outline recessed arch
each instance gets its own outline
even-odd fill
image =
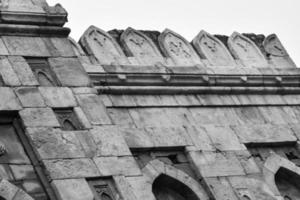
[[[282,196],[285,200],[291,200],[300,199],[300,168],[298,167],[292,162],[274,153],[266,160],[266,161],[263,168],[263,173],[265,181],[266,181],[270,187],[274,189],[277,194]]]
[[[167,175],[163,174],[162,174],[158,177],[157,177],[153,183],[152,187],[152,191],[157,200],[175,199],[178,200],[200,200],[194,192],[188,187],[184,184],[177,180]]]
[[[161,184],[161,181],[167,183],[165,184],[170,185],[170,190],[174,190],[175,185],[180,185],[185,188],[193,194],[195,195],[193,199],[187,199],[190,200],[209,200],[209,198],[207,194],[201,185],[195,180],[187,174],[184,172],[170,165],[168,165],[161,161],[157,159],[150,161],[142,170],[143,173],[146,177],[149,184],[150,189],[154,189],[153,187],[158,184],[158,185]],[[184,198],[185,197],[181,195],[181,197],[183,197]],[[181,200],[179,196],[178,198]]]

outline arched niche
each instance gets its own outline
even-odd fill
[[[248,38],[239,33],[235,32],[229,37],[228,42],[228,46],[233,55],[240,60],[243,65],[247,67],[255,67],[259,68],[268,66],[268,63],[259,48]]]
[[[164,184],[166,188],[162,188],[162,192],[166,192],[163,194],[173,193],[180,200],[186,200],[184,199],[193,200],[210,200],[207,194],[200,184],[186,173],[170,165],[168,165],[156,159],[149,162],[142,170],[142,172],[147,179],[148,186],[149,188],[145,191],[152,191],[153,194],[156,195],[160,192],[159,187]],[[184,192],[174,193],[180,185]],[[186,193],[189,192],[190,196]],[[177,200],[177,198],[173,199]],[[156,199],[159,200],[161,199]]]
[[[280,168],[275,175],[275,183],[284,200],[296,200],[300,199],[300,176],[297,174],[289,170],[284,168]]]
[[[205,31],[202,30],[194,39],[192,43],[196,50],[203,58],[207,59],[208,63],[213,66],[235,66],[236,64],[233,58],[228,50],[222,42],[217,38],[210,34]]]
[[[118,43],[109,34],[102,30],[94,26],[90,26],[85,32],[81,38],[80,39],[79,43],[84,51],[90,56],[93,56],[96,61],[100,64],[107,65],[109,65],[113,63],[124,64],[128,64],[128,62],[124,53]]]
[[[267,54],[267,57],[271,60],[272,64],[279,68],[295,68],[296,66],[294,62],[292,60],[284,47],[279,39],[276,34],[271,34],[264,39],[263,45]]]
[[[160,35],[158,38],[159,45],[165,57],[167,57],[171,58],[176,65],[181,66],[193,66],[199,64],[201,65],[202,63],[199,56],[197,54],[189,42],[184,38],[180,35],[168,29],[165,29]]]
[[[157,177],[153,183],[152,187],[152,191],[157,200],[200,200],[194,192],[184,184],[173,178],[164,174],[163,174],[158,177]]]
[[[151,39],[147,36],[141,32],[129,27],[124,31],[120,37],[120,40],[121,44],[124,48],[127,54],[136,58],[143,64],[153,65],[156,63],[165,61],[157,47]]]
[[[277,194],[282,196],[285,200],[291,200],[300,199],[300,168],[295,165],[295,164],[284,158],[274,153],[272,153],[266,161],[263,168],[263,172],[264,178],[268,184],[269,185],[274,189]]]

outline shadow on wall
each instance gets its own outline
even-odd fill
[[[284,200],[295,200],[300,199],[300,176],[291,171],[284,168],[280,168],[276,174],[275,176],[275,180],[277,187],[281,194],[284,198]]]

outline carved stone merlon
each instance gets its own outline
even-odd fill
[[[44,25],[57,26],[63,26],[67,21],[67,13],[65,9],[59,4],[52,7],[48,5],[45,0],[2,0],[0,4],[1,15],[0,17],[2,23],[11,24],[37,25],[41,25],[46,26]]]
[[[164,58],[163,57],[154,43],[150,38],[141,32],[129,27],[122,34],[120,38],[120,41],[128,55],[133,56],[141,63],[139,64],[148,65],[153,65],[158,62],[164,62]]]
[[[92,62],[105,65],[111,65],[112,63],[125,64],[129,64],[129,62],[127,58],[118,43],[109,34],[102,30],[94,26],[90,26],[83,35],[80,39],[79,43],[84,51],[93,59]]]
[[[248,38],[236,32],[235,32],[229,37],[228,42],[228,44],[229,48],[233,54],[236,58],[240,59],[241,63],[246,67],[255,67],[259,68],[268,66],[268,63],[264,56],[257,46]]]
[[[195,38],[192,42],[193,45],[197,52],[206,59],[207,59],[208,63],[213,66],[236,66],[236,63],[228,50],[222,42],[218,39],[212,35],[202,30]]]
[[[263,45],[267,54],[268,57],[271,61],[274,66],[278,68],[295,68],[296,66],[292,59],[291,59],[289,55],[282,44],[276,34],[271,34],[264,40]]]
[[[202,64],[200,58],[194,50],[190,43],[188,41],[178,34],[168,29],[165,29],[161,34],[158,39],[160,47],[163,52],[164,56],[169,57],[171,58],[176,65],[181,66],[192,66],[198,64]]]

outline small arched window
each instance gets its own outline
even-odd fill
[[[296,200],[300,199],[300,176],[293,172],[289,170],[284,168],[280,168],[276,174],[275,177],[275,181],[276,185],[282,196],[283,198],[284,196],[284,200]]]
[[[38,75],[38,82],[43,86],[55,86],[46,74],[42,72],[38,72],[37,77]]]
[[[186,185],[175,179],[166,175],[160,175],[154,182],[152,188],[153,193],[155,196],[157,200],[199,200],[199,199],[193,191],[188,187]]]
[[[63,125],[63,129],[69,131],[77,130],[75,126],[74,125],[70,120],[66,119],[65,121],[64,119]]]

